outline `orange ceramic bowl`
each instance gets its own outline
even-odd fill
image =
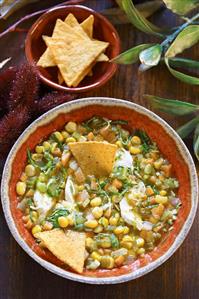
[[[22,248],[36,261],[44,267],[52,272],[65,278],[81,282],[96,284],[110,284],[123,282],[137,278],[155,269],[168,259],[177,249],[181,245],[193,223],[198,203],[198,181],[194,163],[189,152],[183,142],[174,130],[162,119],[150,111],[136,104],[121,100],[109,98],[86,98],[61,105],[51,110],[32,123],[17,140],[10,153],[5,164],[1,186],[1,196],[3,208],[6,220],[13,236]],[[20,177],[26,163],[27,155],[27,148],[33,149],[42,139],[44,139],[55,130],[59,130],[69,121],[81,122],[95,115],[100,116],[115,120],[120,119],[128,121],[128,129],[136,128],[145,130],[148,134],[157,144],[160,150],[168,160],[172,163],[175,175],[179,181],[179,185],[178,196],[182,203],[182,207],[179,211],[178,217],[174,224],[174,229],[166,235],[159,245],[151,252],[136,260],[130,264],[117,268],[109,270],[94,270],[96,271],[85,270],[81,275],[73,272],[66,268],[49,252],[40,248],[31,234],[24,226],[22,219],[22,213],[17,207],[17,203],[16,184]]]
[[[69,13],[73,13],[80,23],[92,14],[94,17],[94,24],[93,37],[103,41],[109,42],[109,46],[106,51],[105,54],[111,59],[117,56],[120,51],[120,40],[117,31],[105,17],[93,10],[83,6],[73,5],[68,5],[66,6],[61,6],[51,9],[40,17],[32,26],[28,32],[25,44],[25,51],[27,59],[31,64],[35,65],[45,50],[46,46],[42,38],[42,35],[51,36],[55,23],[58,18],[64,20]],[[101,86],[107,82],[112,77],[116,71],[118,65],[108,62],[100,62],[95,65],[93,69],[93,76],[86,76],[84,80],[76,87],[68,87],[65,85],[59,85],[57,77],[58,75],[58,67],[53,67],[47,68],[37,67],[37,71],[39,76],[43,82],[52,88],[63,91],[72,92],[83,92],[91,90]]]

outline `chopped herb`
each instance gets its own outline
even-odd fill
[[[117,237],[116,238],[115,234],[112,233],[110,236],[111,244],[114,249],[118,248],[119,246],[119,241]]]
[[[142,142],[142,152],[145,154],[149,152],[153,144],[150,138],[147,133],[141,130],[136,130],[135,133],[135,135],[139,136]]]
[[[58,148],[61,150],[63,150],[63,145],[61,141],[60,143],[60,141],[56,136],[54,133],[50,136],[50,140],[51,140],[57,143]]]

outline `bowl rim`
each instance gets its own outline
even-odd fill
[[[32,25],[28,31],[25,41],[25,54],[28,62],[36,67],[36,71],[41,80],[47,85],[53,88],[61,91],[65,91],[69,92],[74,93],[86,92],[99,87],[105,84],[115,73],[119,65],[112,63],[107,71],[102,75],[101,79],[93,83],[80,87],[73,87],[63,86],[47,78],[41,73],[39,68],[35,64],[31,49],[31,36],[32,34],[43,20],[43,19],[48,17],[48,15],[56,11],[69,8],[73,8],[75,7],[85,11],[87,11],[102,20],[106,27],[109,27],[114,35],[116,42],[114,46],[117,50],[117,55],[119,55],[121,48],[121,43],[119,35],[117,31],[110,21],[100,13],[92,9],[82,5],[60,5],[50,9],[39,17]]]
[[[90,97],[76,100],[62,104],[50,110],[31,123],[19,137],[13,146],[6,160],[4,167],[1,184],[1,199],[4,215],[9,228],[12,235],[17,242],[27,254],[42,266],[51,272],[65,278],[79,282],[94,284],[115,284],[125,282],[136,279],[150,272],[158,267],[171,257],[184,241],[192,225],[196,214],[198,203],[198,179],[196,169],[192,157],[184,143],[172,127],[165,121],[153,112],[137,104],[124,100],[114,98],[102,97]],[[114,106],[125,107],[141,114],[147,115],[150,119],[156,122],[163,127],[166,132],[174,141],[184,160],[188,167],[190,176],[191,188],[191,208],[188,216],[175,240],[169,249],[161,256],[156,260],[130,273],[118,276],[96,278],[96,277],[85,276],[65,270],[41,258],[31,249],[20,235],[13,220],[9,204],[10,202],[8,194],[10,174],[11,174],[12,163],[15,155],[23,142],[27,139],[30,133],[34,132],[37,127],[42,124],[50,123],[55,117],[61,113],[68,113],[71,111],[90,105]]]

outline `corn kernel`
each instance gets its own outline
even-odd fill
[[[105,249],[111,248],[112,244],[111,246],[111,241],[107,239],[105,240],[103,240],[100,244],[101,247]]]
[[[130,149],[130,153],[135,155],[141,153],[141,149],[139,147],[131,146],[130,145],[129,151]]]
[[[92,211],[93,216],[97,219],[99,219],[103,214],[103,208],[101,207],[94,207]]]
[[[103,226],[102,225],[98,225],[94,230],[95,233],[101,233],[103,230]]]
[[[131,143],[136,145],[140,145],[141,143],[141,139],[137,136],[133,136],[131,140]]]
[[[104,212],[104,216],[108,218],[111,216],[112,210],[113,209],[109,208]]]
[[[125,226],[124,229],[123,234],[128,234],[129,232],[129,227]]]
[[[155,198],[155,202],[158,203],[164,204],[168,202],[168,197],[166,196],[156,195]]]
[[[100,265],[104,268],[111,269],[114,267],[114,259],[112,257],[108,256],[102,256],[101,259],[100,263],[102,264]]]
[[[65,129],[68,133],[72,133],[76,131],[77,129],[77,124],[74,122],[69,122],[65,125]]]
[[[44,147],[42,146],[36,146],[35,150],[36,152],[36,153],[40,154],[44,152]]]
[[[60,216],[58,219],[58,223],[61,228],[66,228],[69,224],[68,218],[63,216]]]
[[[92,245],[94,241],[92,238],[88,237],[87,237],[85,242],[86,248],[90,248]]]
[[[88,220],[83,224],[88,228],[96,228],[98,226],[98,222],[95,220]]]
[[[45,141],[44,140],[43,145],[44,149],[46,150],[50,149],[50,145],[51,146],[49,142]]]
[[[109,223],[110,225],[115,226],[117,225],[118,221],[118,219],[112,216],[111,218],[110,216]]]
[[[103,217],[102,217],[99,219],[99,223],[105,227],[107,227],[109,222],[107,218]]]
[[[23,196],[25,194],[26,190],[26,183],[24,182],[18,182],[16,186],[16,191],[18,195]]]
[[[145,253],[145,249],[144,248],[140,248],[137,250],[137,254],[141,255]]]
[[[99,253],[95,251],[94,250],[91,254],[91,257],[92,259],[100,261],[101,259],[101,257]]]
[[[121,148],[122,147],[122,143],[119,139],[115,144],[116,144],[118,148]]]
[[[35,225],[32,229],[32,233],[33,235],[39,232],[41,232],[41,230],[42,230],[40,225]]]
[[[68,137],[66,140],[67,143],[74,142],[76,142],[76,139],[72,137]]]
[[[33,224],[31,220],[29,219],[27,223],[23,225],[26,227],[26,228],[30,230],[32,228]]]
[[[29,189],[26,193],[25,196],[28,197],[33,197],[34,194],[34,190],[33,189]]]
[[[120,216],[120,214],[118,212],[114,214],[114,217],[119,220]]]
[[[136,239],[137,246],[139,247],[143,247],[145,242],[143,238],[140,237]]]
[[[65,139],[69,137],[69,136],[68,132],[64,131],[62,131],[61,134],[64,140]]]
[[[59,142],[63,142],[64,141],[64,137],[62,135],[59,131],[56,131],[53,133],[56,138]]]
[[[166,190],[162,190],[158,193],[162,196],[166,196],[167,195],[167,191]]]
[[[87,136],[87,137],[89,141],[93,140],[95,136],[94,135],[91,131]]]
[[[96,207],[101,205],[102,201],[100,197],[96,197],[92,199],[90,203],[90,204],[92,207]]]
[[[122,234],[124,230],[124,227],[120,226],[119,226],[114,229],[114,233],[117,235]]]
[[[132,242],[128,242],[124,241],[126,242],[122,241],[121,241],[120,245],[127,249],[132,249],[133,245],[133,243]]]
[[[34,166],[30,164],[28,164],[25,168],[25,172],[28,177],[31,177],[35,175],[36,174],[36,170]]]
[[[78,191],[83,191],[84,189],[84,185],[79,185],[78,187]]]
[[[154,162],[154,166],[156,170],[160,169],[160,167],[161,167],[163,163],[163,159],[161,158],[159,159]]]
[[[21,181],[24,182],[26,181],[28,177],[26,173],[24,172],[23,172],[20,178]]]
[[[134,241],[132,237],[128,235],[125,235],[122,239],[123,242],[133,242]]]
[[[116,257],[114,261],[115,263],[118,267],[122,265],[124,262],[125,261],[125,257],[123,256],[118,256],[117,259]]]

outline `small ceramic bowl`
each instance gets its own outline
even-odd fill
[[[28,32],[25,44],[25,51],[27,59],[31,64],[35,65],[45,50],[46,46],[42,38],[42,35],[51,36],[55,23],[58,18],[64,20],[69,13],[72,13],[80,23],[92,14],[94,17],[94,24],[93,37],[102,41],[109,42],[109,46],[106,51],[105,54],[111,59],[117,56],[120,51],[120,40],[117,31],[105,17],[93,10],[83,6],[73,5],[69,5],[67,6],[62,6],[51,9],[40,17],[32,26]],[[58,84],[57,73],[58,75],[58,67],[53,67],[47,68],[37,67],[37,71],[39,76],[44,83],[53,88],[58,90],[72,92],[85,92],[101,86],[107,82],[112,77],[116,71],[118,65],[108,62],[100,62],[95,65],[93,69],[93,76],[86,76],[82,82],[76,87],[68,87],[65,85]]]
[[[139,105],[122,100],[109,98],[86,98],[61,105],[49,111],[32,123],[17,140],[10,153],[5,164],[1,186],[1,196],[2,204],[6,220],[13,236],[22,248],[36,261],[45,268],[54,273],[65,278],[85,283],[100,284],[110,284],[119,283],[135,279],[155,269],[168,259],[177,249],[181,245],[189,231],[193,222],[197,208],[198,202],[198,181],[195,167],[191,155],[183,142],[175,131],[163,120],[155,114]],[[160,150],[168,160],[172,163],[175,175],[179,181],[178,197],[181,199],[182,205],[172,231],[168,234],[154,250],[128,265],[109,270],[85,270],[81,275],[60,267],[55,257],[40,248],[36,243],[32,235],[24,226],[22,219],[22,213],[17,207],[18,201],[16,191],[16,184],[20,177],[26,163],[27,155],[27,148],[33,149],[41,140],[45,138],[56,129],[60,130],[68,121],[74,121],[81,122],[95,115],[101,116],[115,120],[121,119],[128,121],[129,128],[144,129],[157,144]]]

